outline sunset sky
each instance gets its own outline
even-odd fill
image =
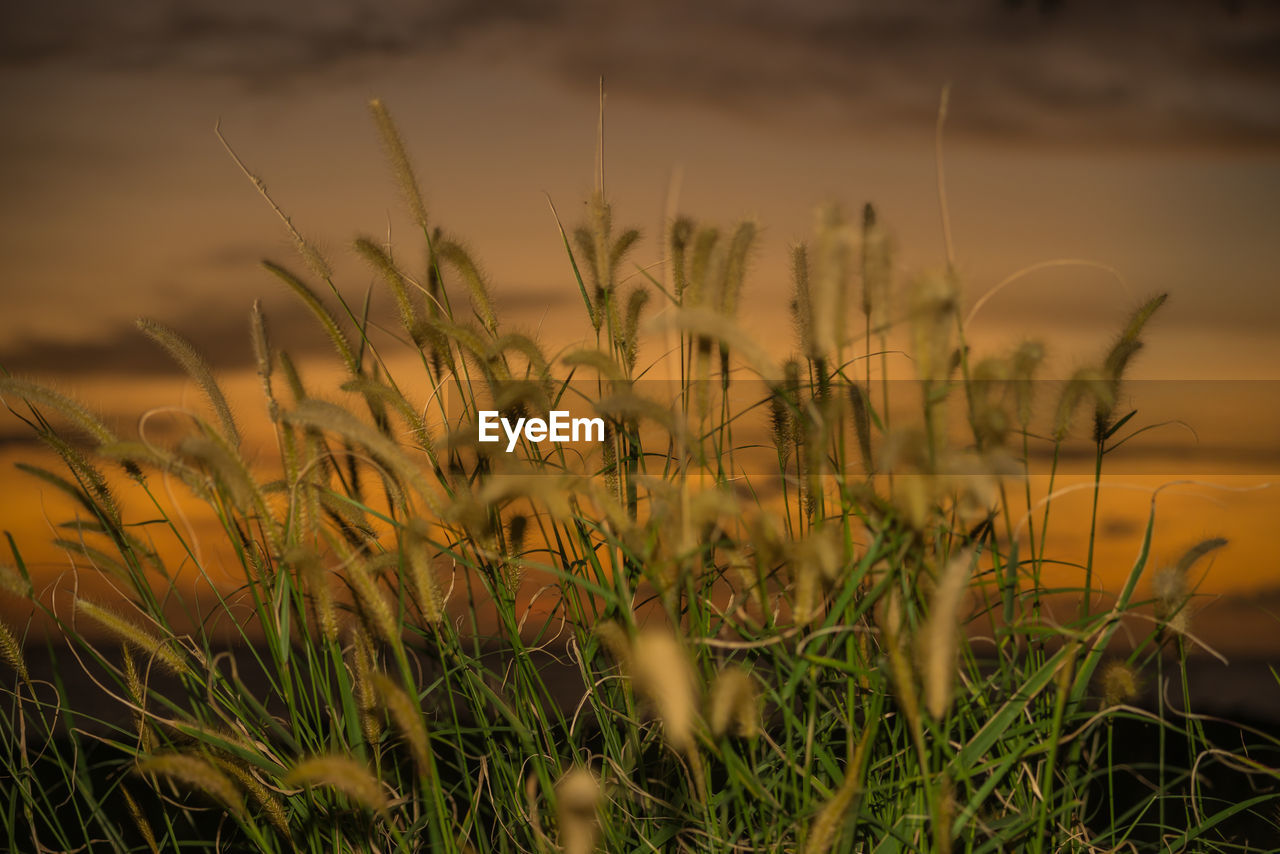
[[[418,253],[368,118],[368,98],[384,98],[409,142],[433,221],[463,238],[483,262],[508,316],[568,341],[587,329],[547,199],[573,224],[592,186],[600,78],[604,79],[606,186],[619,221],[644,228],[637,263],[656,263],[667,193],[678,175],[680,210],[723,224],[751,215],[764,225],[762,247],[749,278],[744,324],[769,342],[782,340],[788,246],[809,235],[815,205],[836,200],[852,211],[873,200],[896,237],[905,274],[945,264],[933,154],[939,92],[952,86],[946,137],[947,186],[958,263],[971,301],[1009,273],[1054,258],[1084,258],[1119,271],[1125,283],[1094,267],[1036,273],[989,303],[972,326],[983,347],[1043,335],[1059,375],[1100,354],[1129,309],[1147,294],[1169,290],[1171,302],[1150,333],[1135,375],[1159,380],[1257,380],[1217,409],[1219,420],[1264,414],[1243,441],[1268,463],[1223,470],[1223,483],[1253,486],[1279,474],[1275,411],[1280,364],[1280,6],[1262,2],[1076,2],[1072,0],[857,3],[830,0],[608,4],[577,0],[442,3],[224,0],[109,2],[11,3],[0,30],[0,367],[52,380],[127,425],[148,405],[182,396],[177,370],[131,326],[139,314],[161,319],[189,335],[230,376],[250,368],[247,308],[261,296],[282,342],[296,353],[321,352],[326,344],[257,262],[268,257],[300,269],[286,232],[213,135],[215,122],[299,228],[322,248],[357,301],[374,280],[348,248],[364,233]],[[1235,520],[1244,528],[1222,592],[1249,590],[1280,610],[1280,550],[1268,536],[1280,502],[1272,490],[1228,500],[1218,522],[1192,514],[1192,538]],[[0,528],[34,524],[15,506],[12,461],[26,446],[23,424],[0,417]]]

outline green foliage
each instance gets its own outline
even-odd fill
[[[42,436],[59,436],[46,416],[63,419],[90,443],[51,442],[68,464],[69,479],[33,470],[79,502],[67,559],[108,570],[125,595],[120,609],[81,599],[73,611],[39,598],[14,541],[3,588],[45,612],[68,643],[59,660],[95,674],[118,709],[77,708],[63,682],[33,682],[15,633],[0,631],[0,651],[14,676],[0,691],[0,766],[10,797],[0,816],[0,846],[14,850],[501,851],[1084,851],[1128,847],[1239,850],[1222,828],[1240,811],[1264,812],[1277,787],[1276,742],[1260,734],[1250,752],[1215,743],[1198,723],[1124,705],[1126,669],[1108,668],[1105,689],[1093,679],[1148,567],[1155,508],[1126,583],[1110,607],[1055,624],[1042,611],[1048,502],[1024,535],[1019,522],[1035,509],[1004,461],[1029,459],[1032,442],[1059,450],[1080,401],[1095,399],[1098,479],[1114,431],[1114,390],[1160,297],[1140,308],[1105,361],[1067,383],[1048,438],[1031,433],[1030,386],[1041,348],[971,365],[952,274],[919,278],[908,311],[924,391],[916,417],[890,428],[889,386],[872,377],[894,292],[889,237],[868,206],[860,230],[824,207],[812,247],[794,252],[798,357],[777,366],[734,324],[758,231],[753,222],[722,229],[680,217],[669,230],[672,293],[653,280],[624,297],[617,291],[640,232],[617,232],[602,191],[591,197],[588,222],[564,236],[598,346],[549,359],[534,339],[501,332],[488,285],[470,254],[429,226],[407,153],[383,104],[373,115],[426,250],[428,270],[406,270],[389,250],[362,239],[356,248],[388,287],[423,375],[398,382],[384,371],[390,351],[345,300],[335,313],[302,277],[267,263],[313,314],[344,364],[350,407],[307,396],[293,361],[272,349],[257,305],[252,337],[280,459],[274,472],[244,459],[236,421],[205,363],[178,334],[150,322],[142,327],[192,373],[216,414],[171,446],[123,442],[72,398],[25,381],[0,379],[4,400]],[[595,410],[608,424],[598,454],[522,442],[512,456],[476,444],[476,413],[499,399],[530,413],[555,401]],[[1184,760],[1130,768],[1113,759],[1113,726],[1140,717],[1187,742]],[[639,381],[648,352],[641,315],[661,310],[678,379],[656,397]],[[1182,600],[1135,647],[1125,668],[1171,660],[1185,679],[1185,639],[1173,622]],[[1249,777],[1257,797],[1227,804],[1195,782],[1211,763]],[[759,417],[757,451],[771,428],[777,460],[767,476],[742,464],[750,418]],[[221,543],[198,542],[181,507],[202,503],[220,526]],[[442,272],[459,277],[479,326],[452,314]],[[136,476],[128,503],[89,460],[95,456]],[[208,579],[215,550],[239,566],[231,593]],[[175,505],[144,469],[185,484],[191,495]],[[964,408],[972,435],[959,439],[947,429],[946,407]],[[852,341],[843,314],[856,303],[867,316],[865,337]],[[767,400],[753,400],[730,375],[760,378]],[[273,397],[274,367],[284,368],[294,401]],[[1147,788],[1132,806],[1114,798],[1117,787]],[[1183,568],[1221,544],[1213,539],[1187,555]],[[207,582],[175,582],[181,563]],[[231,654],[209,627],[231,627]]]

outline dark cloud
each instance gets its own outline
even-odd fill
[[[33,433],[32,429],[4,413],[0,418],[0,452],[8,451],[19,452],[24,455],[46,447]]]
[[[181,368],[154,343],[131,324],[120,321],[87,341],[35,337],[15,339],[0,346],[0,363],[10,372],[23,375],[68,374],[82,375],[128,373],[133,376],[161,376],[181,373]],[[234,369],[252,365],[253,357],[249,336],[248,309],[229,309],[219,305],[192,308],[186,315],[160,319],[188,338],[213,366],[219,369]],[[303,310],[281,305],[266,308],[273,338],[295,355],[314,354],[325,350],[326,340]]]
[[[943,81],[955,84],[954,132],[1002,133],[1024,139],[1108,142],[1235,144],[1274,147],[1280,140],[1280,110],[1275,109],[1280,73],[1280,7],[1272,3],[1137,0],[1129,3],[972,0],[944,5],[918,0],[871,5],[819,0],[793,3],[661,0],[634,4],[599,4],[583,0],[454,0],[427,4],[354,0],[279,3],[143,0],[134,3],[96,2],[23,4],[13,7],[0,37],[0,61],[10,66],[74,62],[103,67],[175,69],[238,76],[259,85],[274,85],[321,73],[352,73],[352,65],[386,59],[420,58],[446,70],[450,61],[463,53],[551,72],[585,88],[603,74],[613,89],[744,112],[765,120],[791,121],[795,105],[826,105],[828,116],[866,128],[931,122]]]
[[[358,0],[298,0],[265,4],[248,0],[191,0],[175,3],[168,0],[139,0],[125,4],[101,0],[55,0],[47,3],[19,5],[7,11],[7,26],[0,35],[0,62],[12,66],[72,61],[105,67],[146,69],[157,67],[234,74],[262,82],[271,77],[334,67],[350,60],[448,52],[478,30],[489,29],[501,22],[544,27],[555,15],[555,4],[506,0],[455,0],[427,3],[392,0],[377,3]]]
[[[119,322],[89,340],[69,340],[39,337],[19,338],[0,344],[0,366],[11,373],[22,375],[88,375],[127,374],[134,377],[177,375],[183,371],[165,352],[129,323]],[[191,306],[179,315],[156,317],[186,337],[216,370],[231,370],[253,366],[254,358],[249,333],[249,298],[242,305],[232,306],[213,301]],[[314,317],[287,296],[263,301],[273,347],[287,351],[294,358],[334,355],[333,347]],[[495,288],[495,301],[502,310],[520,313],[543,307],[559,305],[568,298],[562,293],[551,293],[538,289]],[[375,292],[369,318],[375,328],[394,331],[401,339],[406,339],[388,298]],[[466,292],[456,292],[450,287],[450,301],[455,306],[467,305]],[[242,252],[231,250],[219,263],[238,264]],[[363,302],[363,294],[347,297],[354,309],[359,309]],[[345,315],[330,299],[330,307],[340,319]]]

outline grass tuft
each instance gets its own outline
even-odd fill
[[[496,852],[741,852],[1254,851],[1275,849],[1280,739],[1261,728],[1220,728],[1191,707],[1191,570],[1227,542],[1206,538],[1159,572],[1150,563],[1162,543],[1153,500],[1120,589],[1094,586],[1094,548],[1107,516],[1098,499],[1112,450],[1148,429],[1119,409],[1120,387],[1165,297],[1142,303],[1101,358],[1074,372],[1055,400],[1036,393],[1047,347],[1037,342],[983,354],[965,336],[964,286],[950,257],[943,273],[899,272],[889,229],[869,204],[856,222],[835,205],[819,207],[812,237],[791,250],[791,348],[743,328],[754,262],[768,234],[755,220],[717,225],[672,212],[659,248],[664,269],[634,262],[645,242],[604,196],[603,161],[581,225],[559,234],[584,310],[582,338],[570,346],[514,330],[478,260],[428,216],[405,145],[384,104],[372,102],[373,120],[423,245],[407,249],[360,238],[353,250],[385,287],[345,289],[243,164],[329,293],[271,261],[264,265],[309,311],[343,370],[330,384],[272,342],[258,303],[247,329],[264,400],[266,451],[249,452],[210,366],[178,332],[145,320],[140,326],[194,378],[215,414],[169,444],[118,435],[84,404],[26,379],[0,378],[5,404],[62,463],[62,474],[26,460],[27,488],[47,487],[50,528],[67,572],[52,578],[11,536],[0,588],[52,627],[48,655],[32,655],[33,629],[0,625],[0,768],[10,805],[0,812],[0,849],[37,851]],[[1092,438],[1094,504],[1074,533],[1088,550],[1082,565],[1050,553],[1048,531],[1060,532],[1056,466]],[[481,443],[478,412],[531,419],[555,409],[602,419],[604,441]],[[373,324],[379,298],[400,314],[395,332]],[[445,284],[465,287],[470,311],[453,310]],[[900,381],[900,352],[912,361],[916,380]],[[104,462],[121,464],[131,480],[118,485]],[[1091,430],[1074,425],[1081,408],[1094,414]],[[1038,459],[1052,461],[1042,494]]]

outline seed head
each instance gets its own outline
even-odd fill
[[[178,675],[190,674],[190,669],[184,657],[169,643],[173,638],[160,639],[123,617],[93,602],[83,599],[77,599],[75,603],[76,610],[80,613],[162,664],[172,672]]]
[[[379,703],[389,714],[393,723],[407,744],[420,773],[426,773],[430,763],[430,750],[428,735],[421,708],[417,702],[403,689],[387,676],[379,671],[372,674],[373,689]]]
[[[1124,663],[1119,661],[1114,661],[1107,666],[1102,675],[1102,681],[1104,704],[1109,707],[1128,702],[1137,697],[1139,690],[1138,678],[1134,670]]]
[[[710,688],[708,707],[708,723],[713,735],[719,737],[732,730],[735,735],[744,738],[753,738],[760,732],[760,722],[759,703],[755,681],[746,671],[738,667],[731,667],[723,670],[717,675]]]
[[[628,639],[626,630],[614,621],[597,626],[595,631],[629,677],[635,690],[652,704],[663,727],[667,741],[675,750],[690,751],[694,745],[693,733],[697,715],[697,698],[696,677],[685,649],[670,631],[655,629],[642,630],[634,639]]]
[[[597,815],[602,793],[599,780],[592,771],[579,767],[568,771],[556,785],[557,817],[560,844],[565,854],[589,854],[594,850],[598,834],[598,824]]]
[[[382,782],[375,777],[366,766],[350,758],[339,756],[316,756],[301,761],[295,765],[282,781],[286,786],[324,787],[331,788],[345,796],[354,804],[375,813],[384,813],[390,803]]]
[[[238,816],[244,812],[243,798],[240,791],[232,781],[210,762],[198,756],[176,753],[169,753],[154,756],[138,765],[138,772],[146,774],[157,774],[169,777],[208,796],[223,805],[231,813]]]
[[[30,676],[20,644],[5,623],[0,622],[0,656],[17,674],[23,683],[30,683]]]
[[[972,567],[973,553],[967,549],[950,560],[939,575],[929,615],[920,638],[922,645],[918,652],[922,664],[923,682],[926,706],[930,714],[936,719],[944,717],[951,703],[956,673],[960,611],[968,585]]]

